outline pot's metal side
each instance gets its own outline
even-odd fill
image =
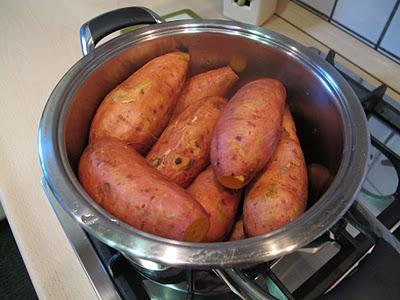
[[[328,64],[301,45],[279,34],[252,26],[225,21],[200,21],[179,21],[147,27],[112,40],[90,53],[70,69],[54,90],[47,103],[41,120],[39,134],[39,148],[41,164],[45,178],[51,190],[64,209],[83,227],[93,235],[112,247],[128,255],[165,264],[186,267],[208,267],[243,266],[269,260],[289,253],[309,243],[324,232],[341,217],[350,206],[364,178],[367,161],[369,143],[365,117],[354,93],[342,77]],[[266,235],[235,242],[203,243],[198,244],[174,241],[152,235],[133,228],[119,221],[95,203],[81,187],[73,171],[66,149],[66,120],[75,95],[91,73],[123,51],[149,41],[181,34],[195,36],[202,33],[211,33],[241,38],[244,42],[249,40],[265,45],[283,53],[306,68],[320,80],[322,88],[336,99],[335,105],[340,114],[343,137],[342,160],[334,180],[330,187],[317,203],[307,210],[303,216],[284,227]]]

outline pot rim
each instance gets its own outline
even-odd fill
[[[47,183],[59,203],[85,230],[110,246],[128,255],[170,265],[178,265],[184,267],[221,267],[247,265],[270,260],[287,254],[311,242],[331,227],[347,211],[354,200],[365,176],[368,159],[369,139],[365,115],[356,95],[344,78],[328,63],[304,46],[280,34],[254,26],[225,20],[184,20],[153,25],[122,35],[100,46],[77,62],[64,76],[53,91],[44,109],[40,123],[38,140],[40,163]],[[122,222],[97,205],[82,188],[68,161],[64,135],[65,120],[69,105],[83,81],[101,64],[123,50],[146,41],[176,34],[193,34],[202,32],[235,35],[277,48],[291,56],[311,70],[322,80],[331,93],[335,95],[343,127],[343,145],[342,160],[334,180],[323,196],[299,218],[279,229],[265,235],[238,241],[210,243],[195,243],[181,242],[160,237],[141,231]]]

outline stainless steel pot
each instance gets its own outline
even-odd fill
[[[332,226],[349,208],[364,178],[367,162],[369,142],[365,116],[358,100],[351,88],[335,69],[307,48],[284,36],[258,27],[223,20],[187,20],[164,23],[153,13],[143,8],[129,8],[111,12],[96,18],[84,25],[81,30],[82,49],[86,55],[69,70],[54,89],[43,112],[39,132],[39,147],[41,166],[48,185],[64,209],[87,231],[110,246],[132,257],[175,266],[200,268],[244,266],[270,260],[289,253],[311,242]],[[327,167],[334,176],[334,180],[324,194],[301,217],[280,229],[265,235],[235,242],[206,243],[191,243],[174,241],[149,234],[124,224],[99,206],[88,196],[79,183],[75,172],[80,155],[87,143],[88,133],[92,118],[100,102],[110,90],[151,58],[175,50],[187,51],[191,54],[190,72],[193,74],[239,61],[247,66],[240,75],[238,87],[257,77],[268,76],[281,80],[287,88],[288,100],[294,114],[300,139],[308,163],[318,163]],[[95,44],[105,35],[122,27],[141,23],[157,23],[120,36],[95,49]]]

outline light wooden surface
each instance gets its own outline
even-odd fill
[[[0,198],[37,293],[42,299],[95,299],[96,296],[53,211],[42,191],[39,183],[42,175],[38,161],[37,144],[37,128],[42,110],[51,91],[62,76],[81,56],[78,35],[80,25],[91,18],[104,12],[120,7],[138,5],[149,7],[161,15],[184,8],[190,8],[204,18],[221,18],[221,1],[110,1],[90,0],[82,1],[62,0],[22,1],[2,0],[0,4],[0,102],[0,125],[2,129],[0,137]],[[307,45],[311,45],[327,50],[318,40],[332,47],[327,40],[327,35],[332,40],[335,34],[341,37],[340,33],[321,24],[300,9],[302,17],[311,19],[302,23],[295,20],[295,13],[298,7],[289,4],[286,11],[272,18],[264,27],[283,33]],[[391,63],[384,59],[375,60],[376,55],[361,47],[355,39],[347,38],[346,42],[338,43],[334,48],[341,56],[340,60],[348,64],[347,58],[356,61],[357,65],[371,74],[366,78],[378,82],[373,77],[385,82],[399,90],[398,83],[393,76],[398,75],[398,65]],[[353,70],[359,71],[356,67],[352,66]]]

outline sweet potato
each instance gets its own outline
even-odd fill
[[[99,107],[92,122],[90,133],[90,142],[106,137],[114,137],[126,142],[135,148],[141,154],[145,153],[155,141],[167,124],[171,115],[178,96],[183,86],[188,68],[189,58],[188,54],[180,52],[174,52],[155,58],[146,64],[127,79],[111,91],[105,98]]]
[[[291,113],[288,106],[286,105],[282,120],[282,136],[286,138],[291,139],[298,143],[299,143],[299,140],[297,134],[296,126]]]
[[[195,242],[201,241],[207,233],[209,226],[209,219],[201,205],[190,196],[186,191],[175,184],[166,180],[163,176],[147,163],[143,157],[127,144],[114,138],[106,138],[94,142],[87,147],[81,157],[79,165],[79,179],[83,187],[91,198],[112,214],[126,223],[143,231],[171,239]]]
[[[175,121],[169,124],[153,147],[147,155],[146,159],[167,178],[185,188],[209,163],[209,150],[211,139],[213,129],[217,120],[226,104],[226,100],[221,97],[208,97],[199,102],[192,105],[179,115]]]
[[[285,225],[297,218],[305,211],[308,191],[307,190],[307,171],[304,156],[300,145],[297,139],[292,139],[294,125],[289,110],[285,110],[283,125],[283,131],[286,131],[289,135],[283,134],[277,147],[270,163],[249,186],[247,190],[243,208],[244,218],[244,228],[247,235],[251,237],[268,233]]]
[[[309,190],[308,205],[313,205],[326,191],[328,189],[334,178],[334,177],[330,172],[328,168],[323,165],[315,163],[311,163],[311,164],[307,166],[308,181],[309,185]]]
[[[187,80],[184,86],[173,113],[171,120],[173,120],[190,105],[205,97],[212,96],[225,96],[238,79],[238,77],[232,69],[228,66],[198,74]]]
[[[246,233],[245,235],[243,224],[243,219],[239,219],[235,224],[229,238],[229,241],[233,241],[245,239],[246,237]]]
[[[219,183],[215,176],[211,167],[206,169],[206,170],[199,174],[192,184],[188,187],[187,191],[201,204],[209,216],[210,222],[210,227],[203,241],[210,242],[221,241],[229,232],[232,226],[240,199],[241,192],[238,190],[231,190],[227,189],[221,185]]]
[[[240,188],[247,184],[267,163],[270,159],[275,149],[281,134],[281,130],[282,118],[286,96],[286,92],[284,87],[279,81],[272,79],[264,78],[249,83],[242,87],[232,98],[227,105],[218,121],[214,130],[210,149],[212,167],[220,183],[226,187],[234,189]]]

